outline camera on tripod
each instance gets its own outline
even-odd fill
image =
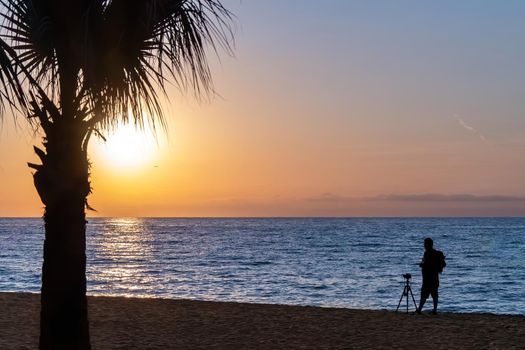
[[[406,312],[408,315],[409,307],[409,296],[412,296],[411,297],[417,312],[417,307],[414,296],[413,295],[411,286],[410,281],[412,277],[411,273],[406,273],[402,275],[405,280],[404,283],[404,288],[400,298],[399,301],[398,305],[396,309],[396,313],[399,309],[404,296],[405,298],[406,296]]]

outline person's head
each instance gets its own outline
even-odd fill
[[[425,238],[424,243],[425,250],[431,250],[433,247],[433,240],[430,238]]]

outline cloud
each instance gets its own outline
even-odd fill
[[[525,196],[493,195],[456,194],[423,193],[421,194],[386,194],[368,197],[346,197],[328,192],[317,196],[305,198],[306,202],[329,203],[344,203],[364,201],[402,202],[459,202],[482,203],[522,202],[525,203]]]
[[[322,202],[327,203],[344,202],[346,201],[360,199],[356,197],[349,197],[341,196],[327,192],[317,196],[309,197],[304,199],[308,202]]]
[[[480,131],[473,127],[467,124],[463,119],[458,116],[460,115],[454,115],[458,121],[459,123],[463,128],[479,137],[481,140],[486,142],[487,140],[486,138]]]
[[[423,202],[525,202],[525,197],[521,196],[493,195],[484,195],[462,194],[446,194],[429,193],[425,194],[407,194],[401,195],[397,194],[381,195],[371,198],[372,200],[387,201]]]

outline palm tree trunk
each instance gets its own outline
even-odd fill
[[[90,191],[87,155],[82,148],[82,133],[78,126],[70,122],[68,126],[56,125],[46,132],[45,153],[35,147],[36,152],[42,160],[42,166],[31,166],[37,169],[34,175],[35,186],[45,207],[44,219],[45,225],[45,234],[41,292],[40,349],[62,349],[81,350],[90,349],[89,330],[86,293],[86,240],[85,235],[86,229],[85,210],[86,198]]]

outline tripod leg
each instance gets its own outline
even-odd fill
[[[410,287],[407,283],[406,290],[406,312],[408,315],[409,299],[409,294],[408,296],[410,289]]]
[[[417,308],[418,308],[416,303],[415,300],[414,295],[413,295],[411,287],[409,287],[409,291],[411,296],[414,303],[414,305],[416,309],[417,312]]]
[[[405,295],[406,291],[406,286],[405,286],[402,293],[397,306],[396,311],[397,313],[398,311],[399,308],[404,295]]]

